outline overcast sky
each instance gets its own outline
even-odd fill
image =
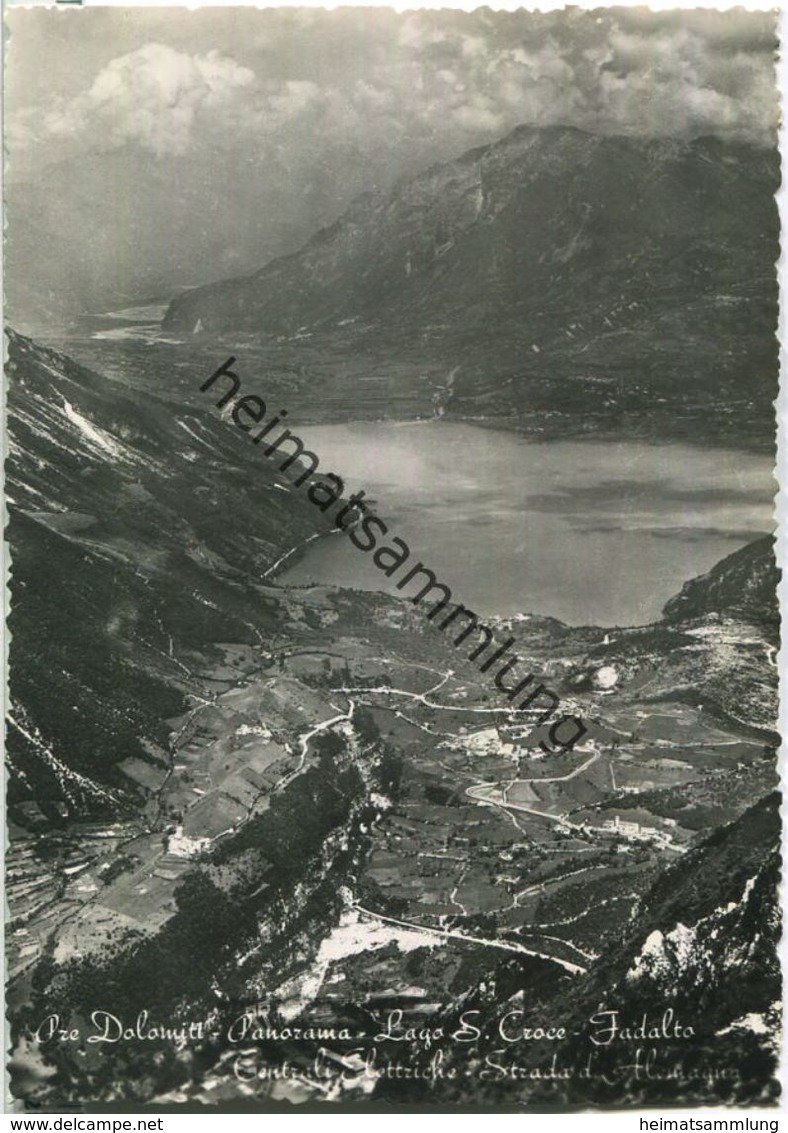
[[[570,124],[594,131],[689,137],[711,133],[772,146],[778,113],[774,69],[775,15],[768,13],[694,11],[659,13],[636,9],[532,13],[425,11],[399,15],[389,10],[122,9],[10,9],[6,119],[9,289],[12,309],[25,304],[56,308],[65,295],[71,308],[96,308],[258,268],[271,256],[294,249],[319,226],[331,222],[360,191],[387,187],[409,173],[499,137],[518,124]]]

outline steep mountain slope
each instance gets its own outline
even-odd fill
[[[702,707],[706,715],[769,744],[777,742],[777,655],[780,639],[780,615],[776,590],[780,574],[776,565],[772,537],[760,538],[726,557],[706,574],[688,581],[666,605],[662,619],[648,625],[616,627],[606,632],[595,627],[572,627],[533,615],[525,622],[505,618],[500,624],[513,635],[529,657],[538,658],[541,671],[549,673],[557,691],[566,696],[592,697],[603,715],[628,705],[651,705],[656,713],[660,704],[671,702]],[[632,722],[625,730],[637,730]]]
[[[342,340],[344,350],[376,345],[392,352],[418,342],[425,360],[438,353],[455,374],[438,399],[443,411],[465,415],[520,414],[545,409],[577,416],[605,409],[608,419],[641,414],[662,397],[672,403],[746,405],[770,422],[775,383],[777,214],[773,199],[778,181],[778,162],[773,153],[705,138],[689,143],[591,135],[574,129],[522,127],[501,141],[407,181],[391,194],[363,197],[333,226],[320,232],[295,255],[272,261],[255,275],[196,289],[172,301],[164,325],[182,331],[229,332]]]
[[[11,806],[30,800],[51,818],[100,810],[112,812],[134,800],[130,782],[118,776],[115,765],[129,757],[166,762],[167,720],[181,710],[185,689],[193,690],[223,640],[256,642],[277,623],[274,598],[257,592],[254,585],[282,554],[314,532],[317,512],[294,494],[272,466],[247,451],[241,438],[214,416],[181,410],[97,375],[9,331],[9,455],[6,468],[11,556],[10,675],[13,710],[7,745],[12,769],[9,791]]]

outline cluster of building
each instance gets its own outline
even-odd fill
[[[620,836],[633,841],[647,841],[668,845],[672,843],[672,837],[667,831],[630,821],[622,820],[619,815],[615,815],[613,819],[608,819],[603,822],[601,827],[602,831]],[[662,820],[666,826],[676,826],[676,820],[666,818]]]

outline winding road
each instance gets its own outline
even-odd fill
[[[449,929],[439,929],[383,915],[367,909],[357,903],[352,903],[349,907],[360,914],[380,922],[406,928],[443,939],[454,939],[473,944],[477,944],[540,959],[557,964],[573,975],[581,975],[587,972],[585,967],[546,953],[527,948],[511,942],[479,937]]]

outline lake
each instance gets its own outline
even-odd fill
[[[332,471],[343,479],[347,493],[363,488],[377,503],[377,512],[389,525],[389,534],[403,538],[417,557],[451,587],[454,598],[482,615],[534,613],[554,616],[569,624],[636,625],[657,619],[665,602],[690,578],[710,569],[718,560],[772,528],[773,462],[766,456],[731,450],[634,441],[582,440],[541,442],[461,423],[433,420],[418,422],[293,427],[320,459],[320,472]],[[318,540],[278,581],[287,584],[323,583],[397,593],[380,570],[346,538]]]

